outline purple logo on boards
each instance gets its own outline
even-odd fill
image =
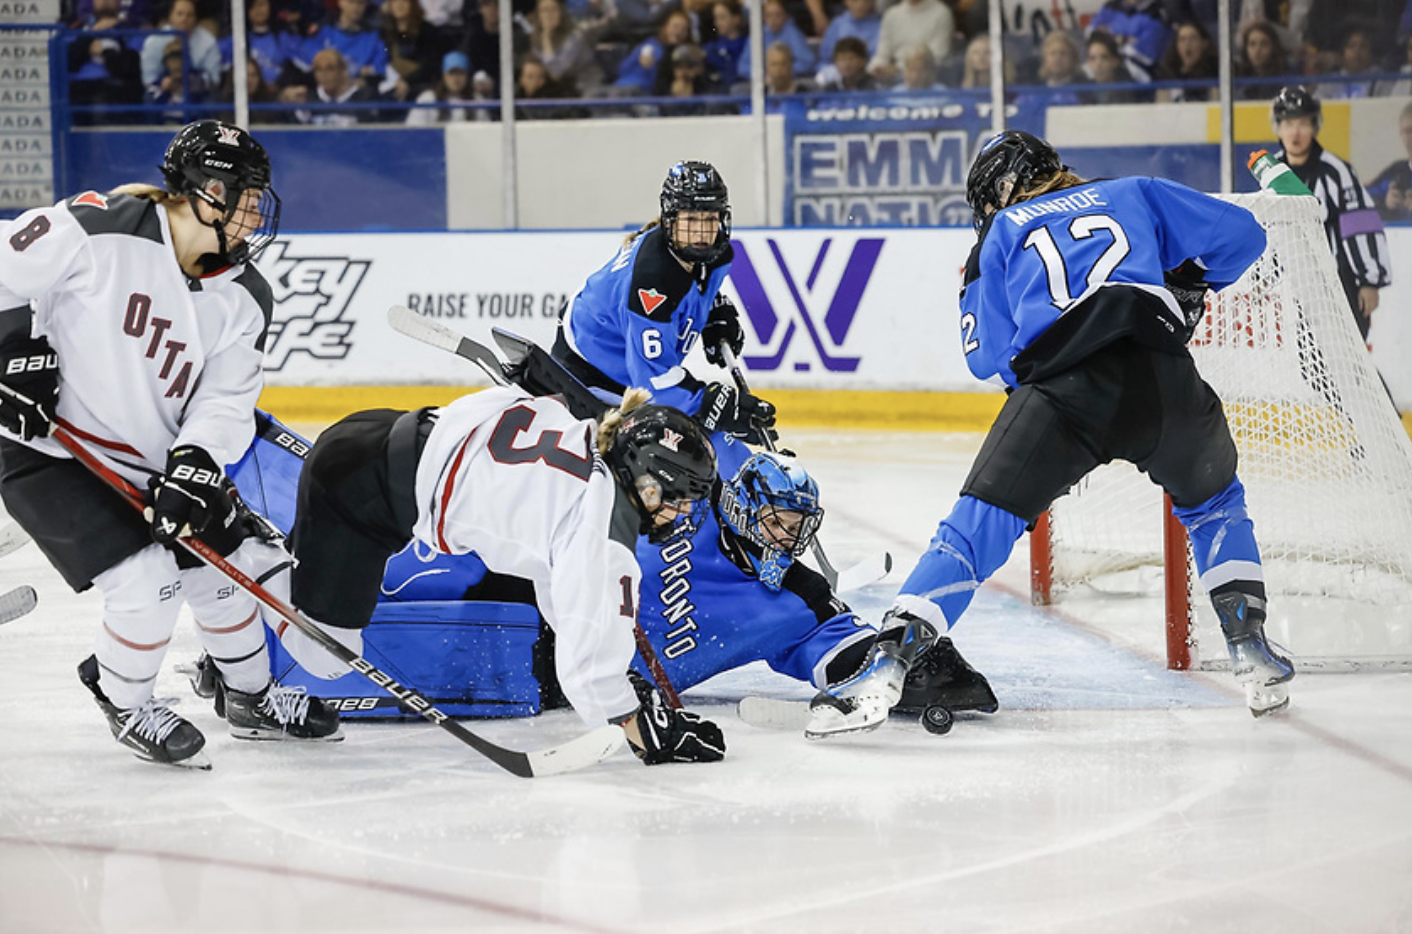
[[[840,354],[881,251],[884,238],[857,238],[840,273],[823,275],[835,238],[829,237],[821,242],[808,270],[790,268],[775,238],[764,238],[768,259],[759,245],[749,248],[740,240],[733,240],[734,254],[730,277],[760,344],[771,349],[761,355],[747,355],[743,359],[752,370],[779,370],[798,331],[805,332],[825,370],[833,372],[855,372],[862,358]],[[811,364],[807,360],[795,362],[795,369],[808,370]]]

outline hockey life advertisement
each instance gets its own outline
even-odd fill
[[[501,327],[549,347],[554,341],[560,308],[576,294],[586,278],[614,256],[626,235],[622,232],[293,235],[264,251],[258,264],[274,291],[275,313],[266,347],[266,382],[275,386],[484,384],[485,379],[462,359],[432,351],[392,331],[385,318],[391,304],[406,305],[490,346],[492,328]],[[969,228],[938,230],[746,230],[733,233],[734,261],[723,291],[739,306],[748,334],[742,360],[758,385],[784,388],[977,390],[961,356],[954,323],[961,268],[975,236]],[[707,380],[723,378],[696,347],[687,361],[688,368]]]
[[[901,92],[888,96],[828,95],[783,103],[786,156],[785,216],[791,225],[799,227],[846,226],[970,226],[972,214],[965,200],[966,178],[976,150],[992,133],[990,92],[985,91]],[[1043,106],[1007,105],[1007,125],[1043,127]]]

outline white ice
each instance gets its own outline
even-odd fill
[[[1159,662],[1163,626],[1149,605],[1072,602],[1050,612],[1029,607],[1019,557],[983,590],[953,636],[970,660],[989,676],[1003,707],[995,716],[966,716],[943,738],[898,718],[864,737],[823,743],[745,726],[732,703],[747,692],[807,697],[809,691],[762,670],[737,672],[686,694],[687,705],[724,724],[730,749],[724,764],[644,768],[626,752],[581,774],[525,781],[505,774],[432,725],[348,723],[345,743],[301,746],[235,741],[171,667],[198,654],[189,619],[179,629],[158,688],[206,733],[214,771],[195,773],[143,764],[117,745],[74,672],[100,623],[96,596],[71,594],[31,544],[0,563],[0,590],[31,582],[41,594],[37,611],[0,628],[0,932],[525,932],[1076,932],[1412,932],[1412,673],[1301,675],[1287,716],[1253,720],[1228,674],[1168,673]],[[792,433],[786,438],[821,480],[827,511],[822,538],[838,566],[887,548],[899,565],[885,582],[853,596],[855,606],[877,617],[949,507],[980,439],[967,435]],[[530,749],[567,739],[582,728],[562,710],[530,720],[470,723],[494,741]]]

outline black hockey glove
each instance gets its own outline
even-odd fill
[[[718,293],[713,304],[702,332],[705,356],[708,362],[719,367],[726,367],[727,363],[721,349],[722,344],[729,345],[732,355],[738,356],[743,349],[745,336],[739,318],[738,310],[727,296]]]
[[[182,535],[192,533],[199,535],[214,525],[218,531],[224,531],[236,522],[235,506],[224,487],[226,475],[205,450],[193,445],[186,445],[171,450],[168,455],[165,474],[151,479],[151,505],[146,512],[153,539],[160,544],[169,545]]]
[[[747,393],[741,393],[724,383],[713,383],[706,388],[697,418],[708,433],[723,432],[754,445],[765,445],[767,436],[771,442],[779,437],[773,429],[775,422],[775,408],[771,403]]]
[[[14,335],[0,343],[0,382],[5,387],[0,392],[0,425],[25,440],[49,436],[59,396],[57,355],[45,338]]]
[[[1205,270],[1191,260],[1186,260],[1177,268],[1164,273],[1165,286],[1171,292],[1183,314],[1185,326],[1184,338],[1189,339],[1204,317],[1206,310],[1206,294],[1210,287],[1204,278]]]
[[[726,748],[722,731],[715,723],[690,712],[671,708],[660,692],[634,671],[628,673],[642,705],[635,717],[644,746],[629,742],[635,754],[646,766],[674,762],[715,762],[724,759]]]

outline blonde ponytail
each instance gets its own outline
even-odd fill
[[[604,416],[597,433],[597,447],[600,455],[606,455],[612,447],[619,428],[625,416],[650,401],[651,395],[647,389],[632,387],[624,393],[622,401],[618,407],[607,412]]]
[[[186,201],[186,196],[176,196],[159,187],[144,183],[129,183],[117,187],[111,190],[109,194],[118,195],[127,195],[144,199],[157,204],[168,204]]]

